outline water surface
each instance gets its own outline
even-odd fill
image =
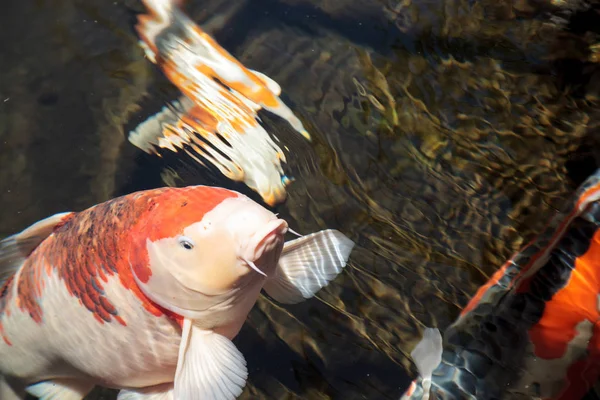
[[[511,254],[540,231],[552,212],[597,165],[600,76],[594,52],[600,30],[597,13],[575,10],[576,3],[484,1],[310,0],[189,0],[188,12],[245,66],[266,73],[283,87],[283,97],[313,136],[313,143],[304,142],[285,122],[263,112],[265,126],[291,149],[286,168],[296,180],[290,187],[288,201],[277,208],[295,230],[304,234],[326,228],[339,229],[358,243],[345,272],[311,302],[283,307],[261,296],[236,342],[247,359],[251,378],[242,399],[398,399],[416,372],[408,356],[425,326],[448,327],[480,284]],[[167,185],[210,184],[233,188],[259,199],[245,187],[201,169],[190,160],[166,153],[164,159],[142,153],[126,140],[127,132],[178,94],[158,70],[144,57],[131,27],[142,6],[135,1],[71,0],[8,1],[0,17],[3,33],[0,44],[0,235],[7,235],[53,213],[84,208],[124,193]],[[96,390],[89,399],[114,399],[116,391]]]

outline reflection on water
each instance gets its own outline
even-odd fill
[[[285,308],[261,297],[236,342],[249,361],[250,383],[242,398],[398,399],[415,372],[408,355],[426,326],[448,327],[480,284],[513,252],[539,232],[550,214],[595,167],[600,76],[596,62],[599,29],[593,12],[577,11],[578,2],[539,2],[352,0],[189,1],[190,14],[244,65],[267,74],[282,86],[282,98],[294,111],[314,139],[309,144],[284,121],[262,112],[263,125],[291,149],[283,169],[297,180],[289,186],[287,202],[276,209],[301,233],[327,228],[339,229],[358,243],[347,270],[314,300]],[[211,184],[234,188],[257,198],[248,188],[221,178],[216,171],[200,170],[192,159],[149,156],[126,141],[126,133],[177,95],[164,77],[143,55],[133,30],[136,14],[144,9],[135,1],[13,1],[0,17],[4,35],[0,42],[0,145],[1,235],[12,233],[54,212],[82,209],[125,192],[170,184]],[[115,399],[114,391],[98,390],[90,398]]]

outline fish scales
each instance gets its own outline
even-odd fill
[[[285,304],[293,304],[311,297],[342,271],[355,244],[338,231],[325,230],[285,242],[288,224],[273,213],[240,193],[218,187],[193,186],[184,188],[164,188],[138,192],[108,201],[77,213],[64,213],[51,216],[0,242],[0,357],[0,396],[3,400],[24,399],[25,391],[43,399],[54,398],[80,400],[97,385],[121,390],[121,398],[141,400],[160,395],[162,399],[195,400],[203,398],[234,399],[242,393],[248,375],[244,357],[231,341],[239,332],[262,289],[275,300]]]
[[[559,213],[555,215],[542,233],[505,263],[476,293],[455,322],[445,332],[442,360],[431,376],[431,397],[435,399],[508,399],[531,398],[551,400],[579,400],[589,391],[600,376],[600,169],[584,182]],[[402,398],[409,399],[422,399],[423,395],[422,378],[418,378]]]
[[[119,305],[119,319],[134,326],[134,330],[114,318],[109,322],[100,317],[98,310],[90,310],[84,302],[72,294],[55,268],[43,277],[45,290],[38,307],[42,316],[42,322],[38,322],[30,316],[28,310],[22,311],[17,301],[18,292],[13,288],[8,304],[11,316],[2,315],[3,335],[12,344],[0,343],[0,374],[15,376],[25,381],[64,378],[72,378],[101,382],[110,387],[129,386],[139,386],[172,381],[176,366],[181,330],[176,322],[165,315],[158,316],[139,306],[141,301],[134,292],[123,287],[118,277],[110,275],[104,284],[105,298]]]

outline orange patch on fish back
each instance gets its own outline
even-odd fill
[[[210,47],[218,52],[221,56],[237,66],[243,72],[244,76],[252,82],[253,86],[251,87],[247,86],[239,81],[227,81],[226,84],[246,97],[258,104],[262,104],[268,107],[277,107],[279,103],[276,97],[263,82],[217,43],[212,37],[208,35],[197,26],[193,26],[193,31],[209,43]],[[212,70],[212,74],[205,74],[214,78],[220,76]]]
[[[594,201],[598,200],[598,196],[600,189],[600,184],[595,184],[584,190],[563,220],[557,227],[548,241],[548,245],[542,248],[527,261],[527,263],[519,267],[519,272],[507,285],[506,290],[511,289],[516,283],[516,291],[519,293],[526,293],[530,288],[530,284],[536,270],[544,264],[540,262],[547,253],[552,250],[557,241],[561,238],[564,232],[575,217],[579,215],[587,205]],[[512,257],[497,271],[493,275],[484,285],[480,287],[460,314],[462,316],[473,310],[480,302],[488,290],[497,285],[507,272],[509,268],[514,261],[515,257]],[[523,253],[530,246],[534,245],[537,239],[535,238],[519,252]]]
[[[134,293],[146,310],[151,314],[157,316],[165,315],[181,323],[181,318],[159,306],[147,298],[136,284],[133,273],[142,281],[147,281],[151,275],[146,247],[147,240],[154,241],[183,233],[184,228],[201,220],[204,215],[227,198],[239,196],[237,192],[211,187],[198,186],[185,188],[164,188],[135,193],[105,202],[76,214],[35,249],[25,262],[18,279],[18,292],[17,305],[22,311],[27,312],[38,323],[42,323],[42,309],[39,302],[43,300],[43,289],[50,273],[56,272],[70,294],[78,299],[81,305],[87,308],[100,323],[115,321],[123,325],[128,324],[118,313],[118,304],[113,303],[104,290],[104,286],[110,276],[118,276],[121,285]]]
[[[164,72],[166,77],[177,86],[186,97],[193,100],[197,105],[188,110],[188,116],[183,122],[196,129],[200,122],[199,131],[217,132],[217,126],[219,121],[226,120],[230,123],[235,131],[240,134],[244,133],[243,125],[256,126],[257,123],[253,116],[253,110],[235,96],[225,87],[221,88],[219,95],[226,99],[231,104],[235,104],[238,110],[230,108],[227,113],[219,112],[215,111],[214,106],[211,102],[198,95],[198,88],[196,83],[191,81],[179,71],[177,66],[169,62],[160,60],[159,64]],[[195,68],[201,73],[214,79],[218,79],[219,75],[213,69],[206,65],[202,65]],[[227,86],[237,90],[234,84],[227,82]]]
[[[598,296],[600,292],[600,230],[596,230],[588,250],[581,256],[575,259],[575,264],[566,285],[562,288],[546,303],[543,315],[539,322],[529,330],[531,340],[535,347],[535,354],[539,357],[547,359],[560,358],[565,352],[568,345],[576,335],[576,325],[587,319],[594,325],[600,316],[598,309]]]
[[[168,188],[156,201],[152,209],[152,218],[141,218],[135,229],[136,233],[142,236],[146,236],[149,240],[154,241],[182,234],[185,228],[193,223],[201,221],[205,215],[226,199],[240,196],[240,193],[217,187],[197,186],[188,188]]]
[[[559,240],[574,218],[581,214],[587,205],[599,199],[600,189],[600,184],[596,184],[585,189],[581,195],[580,195],[570,211],[556,229],[549,241],[549,245],[533,257],[531,261],[526,266],[525,265],[513,281],[517,284],[517,292],[522,293],[527,292],[533,275],[535,274],[537,268],[541,267],[542,264],[538,262],[538,259],[542,257],[547,250],[553,248],[553,245]]]

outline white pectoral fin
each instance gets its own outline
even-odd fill
[[[174,387],[173,383],[167,383],[159,385],[144,388],[134,389],[129,389],[121,390],[118,395],[117,400],[174,400]]]
[[[443,349],[441,332],[436,328],[426,328],[423,333],[423,338],[415,347],[411,353],[411,356],[423,380],[431,380],[433,372],[442,361],[442,355]]]
[[[324,230],[285,243],[284,247],[275,276],[267,281],[263,287],[266,292],[278,302],[286,304],[295,304],[312,297],[338,275],[345,266],[355,243],[337,230]]]
[[[197,327],[186,317],[183,324],[182,338],[179,351],[179,356],[174,385],[174,397],[178,400],[234,400],[242,393],[248,376],[245,358],[232,342],[224,336]]]
[[[37,397],[41,400],[81,400],[93,389],[94,385],[90,383],[82,381],[67,379],[57,379],[55,380],[41,382],[27,387],[26,391],[30,394]]]

